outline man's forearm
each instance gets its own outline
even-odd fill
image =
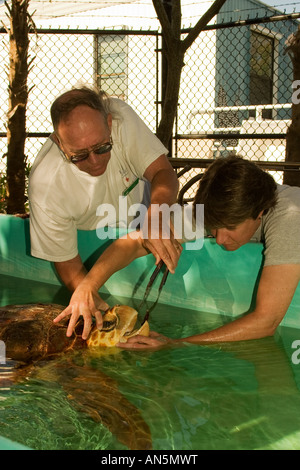
[[[177,199],[178,190],[179,186],[178,180],[175,173],[170,171],[166,169],[162,169],[156,173],[151,183],[151,204],[160,204],[164,203],[170,205],[174,204]]]
[[[85,268],[79,255],[76,256],[76,257],[70,260],[62,262],[56,262],[54,263],[57,273],[62,281],[69,290],[73,292],[76,288],[81,282],[84,278],[86,276],[87,272]]]
[[[135,258],[146,255],[147,251],[143,248],[138,231],[114,241],[103,253],[88,273],[85,268],[79,255],[73,259],[63,262],[56,262],[55,267],[58,274],[62,281],[70,291],[74,291],[83,280],[89,285],[92,290],[96,291],[117,271],[125,267],[132,262]],[[135,233],[136,238],[133,239]]]
[[[105,250],[85,277],[84,283],[89,285],[90,288],[94,291],[98,291],[109,278],[116,272],[127,266],[135,259],[142,256],[144,256],[148,253],[142,244],[139,232],[131,232],[131,233],[115,241]]]

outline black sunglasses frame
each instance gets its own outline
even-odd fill
[[[89,156],[91,152],[95,153],[96,155],[100,155],[105,154],[111,151],[113,144],[112,139],[110,139],[110,142],[107,142],[97,147],[93,148],[89,151],[88,151],[84,154],[76,156],[77,155],[73,155],[69,157],[65,155],[68,160],[72,163],[75,164],[85,160],[88,159]]]

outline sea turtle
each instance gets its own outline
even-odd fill
[[[95,420],[103,423],[118,439],[130,449],[152,449],[152,444],[150,431],[137,408],[128,401],[118,390],[117,383],[99,370],[85,364],[80,366],[72,361],[72,355],[64,355],[63,353],[84,348],[94,348],[102,346],[110,347],[136,334],[149,335],[149,326],[146,321],[141,328],[134,330],[138,314],[133,308],[123,305],[117,305],[107,311],[103,317],[103,329],[99,331],[95,326],[86,342],[81,337],[83,320],[78,321],[74,334],[70,338],[65,335],[69,319],[65,319],[58,323],[53,323],[53,319],[66,307],[60,305],[52,304],[28,304],[26,305],[10,305],[0,308],[0,340],[4,343],[6,351],[6,357],[18,362],[14,366],[13,382],[20,381],[30,374],[37,374],[45,380],[53,380],[59,383],[67,393],[74,406],[87,413]],[[56,366],[49,366],[49,359],[59,355],[64,357],[64,361],[54,361]]]

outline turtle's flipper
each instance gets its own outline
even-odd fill
[[[70,398],[73,402],[74,407],[90,415],[96,421],[103,423],[117,438],[121,443],[125,445],[131,450],[148,450],[152,449],[152,442],[150,430],[143,418],[139,410],[132,404],[120,393],[114,380],[98,370],[85,365],[81,367],[73,364],[69,364],[59,375],[61,379],[59,381]]]

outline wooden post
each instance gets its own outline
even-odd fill
[[[9,32],[9,107],[7,119],[7,214],[25,213],[25,176],[26,158],[25,153],[26,127],[26,109],[28,97],[28,90],[27,83],[29,68],[30,64],[28,60],[29,38],[29,31],[31,19],[28,13],[28,8],[29,0],[12,0],[11,5],[5,3],[9,13],[10,23]]]

